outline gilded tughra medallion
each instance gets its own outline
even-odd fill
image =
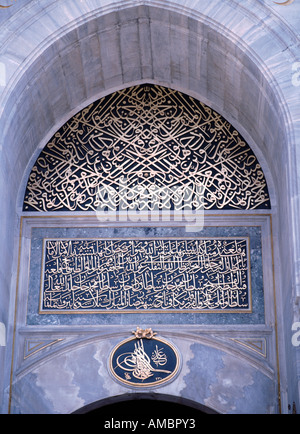
[[[179,370],[180,364],[180,357],[177,349],[169,342],[161,338],[155,337],[157,335],[150,329],[143,330],[138,327],[137,331],[133,332],[134,336],[119,343],[113,350],[110,356],[109,363],[109,368],[114,378],[126,385],[136,387],[155,387],[170,381],[175,378]]]

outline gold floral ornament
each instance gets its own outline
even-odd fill
[[[141,339],[145,338],[148,339],[152,339],[158,333],[153,332],[151,328],[148,328],[144,330],[139,327],[137,327],[137,330],[132,332],[135,336],[137,339]]]

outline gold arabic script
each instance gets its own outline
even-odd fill
[[[222,116],[203,104],[184,94],[158,86],[143,85],[122,90],[97,101],[76,115],[59,130],[40,154],[30,174],[24,199],[24,211],[139,211],[223,209],[266,209],[271,208],[266,181],[261,167],[251,149],[235,129]]]
[[[171,374],[173,372],[168,370],[164,370],[158,367],[163,366],[167,363],[167,357],[162,348],[159,349],[157,345],[155,350],[152,354],[151,358],[149,357],[144,348],[143,340],[138,340],[134,345],[134,351],[129,353],[121,354],[117,359],[117,364],[123,371],[131,372],[134,377],[139,380],[145,380],[151,377],[156,372],[167,374]],[[151,361],[157,366],[157,369],[153,367]]]
[[[66,240],[62,239],[44,240],[44,260],[41,299],[41,312],[72,311],[128,312],[161,310],[166,311],[239,310],[250,310],[250,289],[248,247],[248,238],[223,239],[223,238],[184,239],[90,239],[84,240],[74,239]]]

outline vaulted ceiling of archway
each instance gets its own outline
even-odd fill
[[[229,122],[210,108],[194,99],[179,92],[164,87],[147,84],[128,88],[114,93],[93,103],[73,117],[57,132],[40,154],[29,176],[24,201],[24,211],[63,211],[128,210],[192,209],[270,209],[270,202],[267,185],[262,169],[249,146]]]

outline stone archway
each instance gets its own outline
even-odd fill
[[[292,308],[284,303],[283,299],[292,299],[299,294],[296,269],[299,235],[297,226],[298,184],[291,179],[297,164],[297,139],[296,132],[298,107],[294,100],[294,88],[286,79],[290,65],[295,59],[296,35],[276,16],[266,22],[265,17],[271,12],[260,4],[243,7],[234,2],[219,1],[213,9],[200,4],[193,10],[186,9],[180,3],[156,2],[156,7],[145,1],[139,8],[129,1],[123,1],[121,5],[114,2],[96,10],[81,4],[76,11],[66,2],[55,2],[48,8],[40,9],[37,1],[27,9],[31,16],[30,26],[26,21],[26,32],[16,31],[16,23],[22,22],[20,9],[18,18],[7,22],[1,45],[6,56],[8,84],[1,96],[2,163],[1,170],[1,201],[7,205],[2,211],[1,237],[6,253],[1,255],[1,273],[3,284],[1,289],[3,322],[9,325],[6,371],[4,388],[9,391],[11,367],[20,362],[21,347],[13,348],[16,305],[20,309],[18,295],[18,259],[19,239],[13,235],[19,229],[20,209],[28,175],[37,156],[49,139],[71,116],[90,102],[115,90],[146,81],[172,86],[198,98],[220,112],[241,132],[255,152],[266,174],[274,207],[273,228],[276,266],[275,271],[279,334],[278,338],[283,410],[287,412],[289,396],[295,394],[292,375],[295,371],[294,359],[284,356],[292,353],[289,342],[290,325],[293,320]],[[272,27],[274,20],[281,30],[276,33]],[[9,392],[5,399],[4,408],[8,408]],[[36,34],[36,40],[32,41],[31,34]],[[10,198],[18,197],[17,203]]]

